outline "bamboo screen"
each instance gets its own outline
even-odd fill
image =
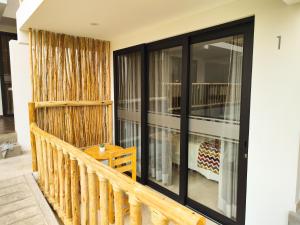
[[[110,43],[106,41],[102,41],[89,38],[71,36],[63,34],[59,34],[43,31],[32,30],[29,35],[30,39],[31,60],[33,99],[34,102],[49,101],[99,101],[110,100],[111,84],[109,67],[110,65]],[[84,106],[82,107],[69,107],[43,108],[37,109],[37,123],[40,128],[78,147],[82,147],[107,142],[109,142],[108,125],[112,118],[106,106]]]

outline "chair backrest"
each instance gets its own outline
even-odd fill
[[[120,150],[112,154],[111,167],[122,173],[130,172],[133,180],[136,181],[136,147],[132,147]]]

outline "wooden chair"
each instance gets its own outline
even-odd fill
[[[131,147],[129,148],[123,149],[111,154],[111,159],[109,162],[110,166],[120,172],[130,176],[132,180],[136,181],[136,147]],[[114,223],[114,211],[113,206],[114,208],[113,199],[113,193],[111,185],[110,184],[109,190],[110,196],[109,201],[109,205],[110,209],[109,212],[109,220],[111,224]],[[125,204],[124,210],[124,214],[127,214],[129,211],[129,207],[128,198],[124,199],[124,206]]]
[[[130,174],[132,179],[135,181],[136,181],[136,147],[131,147],[129,148],[123,149],[111,154],[110,166],[118,171],[122,173]]]

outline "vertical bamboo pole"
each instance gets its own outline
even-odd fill
[[[81,197],[81,225],[88,225],[89,223],[89,205],[88,186],[88,182],[87,171],[86,167],[83,162],[80,162],[79,160],[80,170],[80,179]]]
[[[49,178],[48,173],[47,152],[47,148],[46,141],[42,136],[41,138],[42,146],[43,164],[44,180],[44,191],[47,196],[49,193]]]
[[[102,176],[100,175],[98,175],[99,180],[100,198],[100,213],[101,217],[100,222],[101,225],[109,225],[109,204],[108,199],[109,195],[108,186],[108,180]]]
[[[33,172],[37,171],[38,169],[37,161],[36,142],[34,134],[31,131],[30,134],[31,147],[32,157],[32,168]],[[29,102],[31,103],[28,103],[29,115],[29,126],[32,123],[36,123],[36,117],[35,104],[33,102]]]
[[[124,204],[124,195],[123,191],[116,185],[113,185],[114,196],[115,212],[115,225],[124,225],[124,212],[123,208]]]
[[[153,225],[168,225],[168,219],[157,210],[153,209],[151,209],[151,221]]]
[[[129,195],[130,213],[130,225],[142,225],[142,217],[141,206],[141,202],[132,194]]]
[[[71,191],[72,207],[72,211],[73,225],[80,225],[80,208],[79,183],[79,174],[77,160],[73,157],[72,156],[70,157],[71,161]]]
[[[89,199],[89,225],[98,225],[97,206],[97,199],[98,201],[96,185],[97,184],[96,179],[96,175],[94,171],[92,169],[88,168],[88,181]]]
[[[70,169],[70,161],[68,153],[64,152],[63,151],[65,163],[65,214],[67,219],[71,219],[72,215],[71,206],[71,186]]]

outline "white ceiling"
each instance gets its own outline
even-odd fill
[[[109,40],[121,34],[142,28],[143,26],[154,25],[160,22],[173,19],[177,17],[197,11],[206,10],[232,1],[234,0],[87,0],[44,0],[34,13],[21,25],[21,29],[25,29],[32,28],[64,33],[75,35],[86,36]],[[98,23],[98,26],[91,26],[90,23]]]

